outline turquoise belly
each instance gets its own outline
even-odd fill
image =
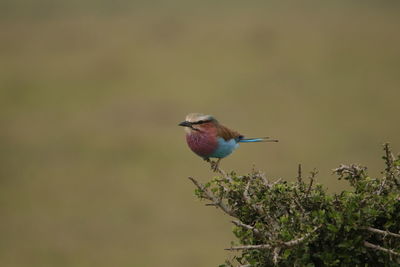
[[[223,158],[227,156],[233,152],[239,145],[236,141],[235,139],[230,139],[232,140],[227,141],[224,139],[219,137],[218,140],[218,144],[217,149],[208,157],[215,158]]]

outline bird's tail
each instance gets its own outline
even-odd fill
[[[275,139],[271,139],[268,137],[261,137],[259,138],[244,138],[239,140],[239,142],[245,143],[258,142],[277,142],[279,141]]]

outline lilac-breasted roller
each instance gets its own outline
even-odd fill
[[[226,157],[232,153],[239,145],[239,143],[266,142],[276,142],[279,140],[269,139],[268,137],[254,138],[244,138],[244,136],[220,124],[213,116],[196,113],[192,113],[187,115],[185,120],[178,125],[185,127],[187,143],[191,150],[205,160],[210,162],[210,158],[215,158],[219,159],[212,165],[215,172],[221,159]]]

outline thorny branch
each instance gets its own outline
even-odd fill
[[[253,232],[256,236],[260,237],[260,233],[261,234],[259,230],[252,226],[245,224],[240,221],[235,221],[235,220],[231,222],[237,226],[239,226],[249,230],[253,231]]]
[[[228,175],[227,174],[226,172],[219,167],[219,163],[220,159],[216,161],[213,161],[209,159],[207,160],[206,161],[210,163],[211,167],[211,169],[215,172],[219,173],[226,179],[230,182],[232,182],[232,178]]]
[[[310,174],[309,178],[310,180],[308,188],[306,194],[308,196],[310,194],[312,187],[313,184],[316,176],[318,174],[318,170],[314,169]]]
[[[303,242],[322,226],[323,225],[318,225],[320,226],[316,226],[313,230],[301,237],[290,241],[284,242],[278,242],[278,245],[274,246],[275,248],[277,247],[281,249],[284,248],[289,248],[298,245]],[[233,250],[231,251],[240,250],[261,249],[271,249],[273,246],[269,244],[262,244],[258,245],[251,245],[237,246],[225,249],[226,250]]]
[[[390,144],[386,143],[384,145],[385,156],[383,157],[385,161],[386,169],[385,167],[386,174],[388,177],[389,178],[393,178],[393,164],[395,159],[393,154],[392,154],[390,150],[389,145]]]
[[[354,193],[329,196],[320,186],[314,186],[316,176],[318,172],[314,169],[309,176],[309,183],[304,182],[305,178],[302,172],[302,166],[298,164],[297,177],[297,182],[281,182],[281,178],[275,182],[270,182],[263,173],[253,170],[251,174],[243,176],[238,176],[233,172],[228,175],[216,165],[211,164],[215,167],[215,171],[221,174],[221,178],[217,178],[206,185],[199,183],[196,179],[189,177],[197,188],[197,195],[210,201],[210,205],[217,207],[227,214],[235,218],[232,222],[236,226],[250,231],[241,231],[235,232],[242,244],[225,249],[229,251],[241,251],[242,255],[237,262],[244,264],[243,260],[250,262],[275,264],[293,262],[293,258],[282,257],[288,253],[294,256],[298,248],[299,253],[304,253],[304,246],[308,246],[310,239],[332,238],[328,235],[332,230],[328,227],[318,234],[312,234],[323,226],[327,226],[327,222],[335,224],[336,217],[341,222],[342,211],[349,207],[359,209],[369,215],[369,209],[363,210],[366,205],[358,204],[367,201],[375,201],[375,195],[380,196],[370,209],[386,218],[386,213],[381,213],[380,209],[385,207],[385,201],[399,198],[400,168],[399,159],[395,159],[386,143],[384,147],[386,168],[383,172],[383,180],[369,178],[365,167],[353,164],[349,165],[341,165],[333,171],[338,175],[349,181],[351,186],[356,189]],[[392,256],[400,257],[399,244],[400,235],[397,224],[390,227],[391,231],[384,229],[373,228],[378,224],[371,223],[370,227],[359,228],[360,236],[364,241],[361,245],[371,250],[370,255],[386,253],[392,262]],[[312,211],[326,210],[326,206],[331,208],[331,213],[317,213],[309,218]],[[303,229],[304,224],[309,228],[311,224],[313,229],[305,234],[294,229]],[[346,200],[350,197],[361,197],[360,201],[347,203]],[[376,244],[365,241],[376,237],[383,242]],[[363,217],[354,219],[358,226],[364,225]],[[258,262],[254,255],[264,255],[268,257]],[[292,240],[287,241],[286,234],[295,231]],[[396,207],[391,218],[398,220]],[[289,252],[287,248],[297,247]],[[253,265],[248,264],[240,267],[248,267]],[[371,212],[370,216],[376,213]],[[332,240],[336,240],[333,235]]]
[[[322,225],[320,225],[315,227],[314,228],[314,229],[308,233],[304,235],[304,236],[297,239],[296,239],[286,242],[283,243],[285,247],[290,247],[295,246],[306,240],[308,238],[315,232],[320,228],[321,228]]]
[[[298,190],[294,190],[294,194],[295,196],[293,200],[295,201],[296,205],[300,208],[302,212],[301,214],[304,216],[305,214],[305,210],[300,202],[300,200],[301,200],[299,195],[297,191]],[[301,186],[300,182],[299,185]]]
[[[300,163],[298,166],[298,173],[297,180],[299,184],[302,184],[302,166]]]
[[[387,178],[397,186],[400,186],[400,181],[397,179],[395,174],[397,170],[398,173],[400,169],[399,168],[400,166],[395,166],[395,158],[393,154],[390,149],[390,147],[388,143],[385,143],[384,145],[384,149],[385,155],[383,158],[385,161],[386,169],[385,167],[385,172],[386,174],[383,180],[386,182]]]
[[[261,244],[259,245],[247,245],[231,247],[232,248],[227,248],[224,250],[235,251],[243,250],[260,249],[271,249],[272,247],[271,245],[267,244]]]
[[[233,217],[236,217],[236,215],[234,211],[229,207],[221,200],[215,197],[214,194],[207,189],[205,187],[192,177],[188,177],[201,192],[204,193],[203,196],[205,198],[211,201],[214,205],[219,207],[227,214]]]
[[[269,182],[265,174],[261,173],[258,174],[259,176],[262,180],[265,186],[268,187],[269,183]]]
[[[370,227],[367,227],[366,229],[371,232],[380,234],[386,236],[390,236],[398,238],[400,238],[400,234],[393,233],[389,231],[386,231]]]
[[[341,178],[342,178],[346,176],[357,177],[361,176],[363,172],[367,171],[366,170],[366,167],[360,166],[355,164],[347,165],[342,164],[337,168],[333,169],[333,172],[340,176],[338,177]]]
[[[399,256],[400,256],[400,253],[395,251],[391,249],[384,248],[380,246],[376,245],[366,241],[364,241],[364,246],[370,248],[384,252],[392,255]]]
[[[273,251],[273,262],[276,266],[278,264],[279,258],[279,254],[281,250],[281,248],[277,247],[275,247]]]
[[[252,204],[251,202],[251,198],[250,198],[248,193],[250,186],[251,181],[249,180],[246,185],[245,189],[243,193],[243,197],[247,204],[253,207],[258,213],[258,214],[262,215],[264,212],[262,208],[258,205],[256,204]]]

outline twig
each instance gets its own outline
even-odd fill
[[[230,221],[237,226],[239,226],[249,230],[253,231],[253,232],[256,236],[260,236],[260,231],[254,227],[243,223],[240,221]]]
[[[266,174],[259,171],[255,171],[253,168],[252,172],[252,176],[255,178],[257,178],[257,177],[261,179],[263,183],[266,187],[270,187],[270,184],[266,176]]]
[[[268,227],[268,231],[265,232],[265,233],[268,237],[269,240],[276,240],[277,238],[280,227],[278,223],[276,218],[272,216],[267,216],[269,215],[263,217],[263,218],[266,223]]]
[[[281,249],[279,247],[275,247],[273,251],[273,262],[276,266],[278,264],[279,258],[279,254]]]
[[[385,172],[386,174],[384,178],[384,182],[386,182],[386,178],[390,180],[389,181],[393,183],[393,181],[396,186],[400,186],[399,181],[396,179],[395,170],[398,170],[395,165],[394,162],[395,162],[395,158],[392,152],[391,151],[389,143],[385,143],[384,146],[385,155],[383,158],[385,161],[386,169],[385,167]]]
[[[386,235],[395,237],[400,238],[400,234],[398,234],[388,231],[378,229],[370,227],[367,227],[366,229],[371,232],[377,233],[382,235],[386,236]]]
[[[385,155],[384,158],[386,166],[385,170],[388,177],[389,176],[391,179],[393,175],[392,168],[393,170],[394,160],[394,156],[391,152],[390,147],[388,143],[385,143],[384,146]]]
[[[302,166],[300,163],[298,166],[298,173],[297,180],[300,185],[302,182]]]
[[[280,242],[278,246],[274,247],[280,248],[278,249],[292,247],[298,245],[306,240],[313,233],[319,229],[322,225],[320,225],[315,227],[312,231],[299,238],[291,240],[291,241],[284,242]],[[267,244],[261,244],[259,245],[251,245],[237,246],[226,249],[224,250],[242,250],[261,249],[271,249],[272,247],[271,245]]]
[[[226,172],[218,167],[216,169],[220,174],[224,176],[224,178],[226,178],[229,182],[233,182],[232,178],[228,175],[227,176]]]
[[[271,187],[281,182],[282,180],[282,178],[277,179],[275,182],[274,181],[271,185]]]
[[[370,248],[384,252],[392,255],[399,256],[400,256],[400,253],[395,251],[391,249],[384,248],[380,246],[370,243],[366,241],[364,241],[364,246]]]
[[[207,189],[205,187],[192,177],[188,177],[200,191],[204,193],[204,198],[205,198],[213,202],[212,204],[219,207],[220,208],[227,214],[233,217],[236,217],[236,215],[234,211],[229,207],[221,200],[217,199],[212,192],[211,192]]]
[[[378,195],[380,195],[382,192],[384,188],[386,183],[387,177],[383,177],[382,180],[382,181],[378,190],[376,193]]]
[[[309,177],[310,181],[309,186],[307,190],[306,195],[308,196],[312,188],[313,183],[315,179],[315,177],[318,173],[318,172],[315,168],[311,173]]]
[[[303,236],[301,237],[300,238],[285,242],[282,244],[286,247],[292,247],[297,245],[301,243],[307,239],[312,234],[319,229],[322,225],[321,225],[314,227],[314,229]]]
[[[280,183],[282,179],[280,178],[278,179],[274,182],[273,183],[269,182],[265,174],[263,173],[261,174],[260,172],[259,176],[262,180],[264,184],[267,188],[271,188],[272,187],[276,184]]]
[[[246,203],[251,206],[256,210],[258,214],[262,215],[264,214],[264,210],[262,209],[260,205],[254,204],[251,203],[251,198],[249,196],[248,192],[250,185],[251,181],[249,180],[246,185],[245,189],[243,193],[243,196]]]
[[[301,209],[303,217],[305,213],[305,211],[301,203],[301,199],[297,191],[297,189],[296,189],[293,191],[295,196],[294,195],[294,200],[297,206]],[[298,185],[301,186],[301,184]],[[300,190],[302,190],[301,187]]]
[[[230,182],[233,182],[232,178],[226,174],[226,172],[219,167],[219,163],[220,159],[215,162],[209,159],[205,161],[208,161],[210,163],[212,171],[213,169],[215,173],[216,172],[218,172],[219,173]]]
[[[224,250],[233,251],[247,250],[258,249],[271,249],[272,247],[271,245],[267,244],[261,244],[259,245],[251,245],[237,246],[229,248],[227,248]]]
[[[259,173],[259,177],[262,179],[265,186],[268,187],[270,186],[270,184],[266,176],[267,175],[263,173]]]
[[[245,189],[243,193],[243,196],[247,204],[250,204],[251,202],[250,198],[248,194],[248,192],[250,185],[250,180],[249,180],[246,185]]]

